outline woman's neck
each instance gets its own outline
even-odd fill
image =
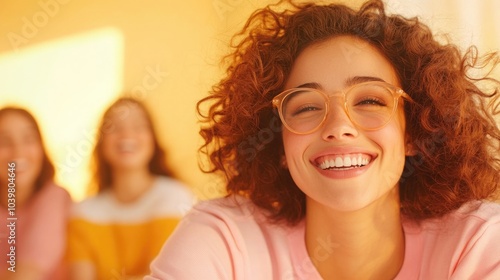
[[[124,171],[116,170],[113,171],[113,177],[112,190],[117,200],[123,203],[130,203],[135,201],[138,199],[151,188],[155,180],[155,176],[146,169],[142,170],[128,170]]]
[[[351,212],[337,212],[308,198],[306,219],[305,240],[308,253],[313,263],[324,279],[393,279],[399,271],[403,263],[404,257],[404,236],[401,224],[397,188],[385,196],[362,209]]]

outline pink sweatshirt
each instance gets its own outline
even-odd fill
[[[9,246],[15,246],[15,261],[16,269],[25,264],[29,264],[38,268],[45,275],[41,279],[53,280],[58,279],[65,279],[64,272],[63,260],[65,252],[67,223],[69,212],[71,205],[71,198],[66,190],[53,184],[47,184],[40,189],[27,203],[23,208],[16,208],[15,213],[15,230],[13,226],[13,233],[7,225],[13,220],[8,220],[9,216],[8,209],[0,207],[0,219],[3,223],[0,227],[0,270],[0,279],[13,272],[7,270],[12,265],[7,261],[11,260],[8,254],[12,254]],[[8,241],[11,236],[11,244]],[[15,240],[15,245],[12,241]]]
[[[277,225],[267,222],[262,211],[248,200],[241,197],[225,198],[199,203],[184,219],[164,246],[158,257],[151,263],[151,275],[144,278],[145,280],[160,279],[188,280],[193,279],[277,279],[281,280],[304,279],[322,279],[313,265],[307,253],[304,240],[304,223],[291,227]],[[477,210],[467,205],[444,218],[424,221],[420,226],[408,221],[403,224],[406,243],[404,263],[396,279],[400,280],[417,279],[491,279],[500,280],[500,204],[484,202]],[[324,240],[324,247],[315,251],[317,259],[332,249],[330,241]]]

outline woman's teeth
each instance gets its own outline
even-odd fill
[[[371,156],[358,154],[359,155],[351,155],[337,156],[327,157],[323,158],[318,166],[324,170],[338,168],[354,168],[364,166],[368,164],[371,160]]]

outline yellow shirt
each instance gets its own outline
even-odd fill
[[[130,204],[122,204],[115,199],[111,192],[107,191],[86,200],[74,206],[69,224],[68,237],[68,262],[74,262],[85,261],[93,263],[96,269],[97,279],[121,279],[127,276],[142,276],[149,273],[149,264],[157,255],[166,239],[170,235],[185,212],[190,209],[194,201],[192,194],[183,186],[176,181],[165,177],[158,177],[153,187],[137,201]]]

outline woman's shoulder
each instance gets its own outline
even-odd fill
[[[500,222],[500,203],[496,202],[486,201],[481,202],[475,202],[464,205],[462,208],[458,209],[456,215],[466,217],[477,219],[486,223],[496,223]]]
[[[141,223],[156,219],[177,218],[183,216],[192,206],[196,200],[194,196],[187,187],[178,181],[167,177],[159,176],[155,181],[154,185],[136,201],[129,203],[118,202],[109,189],[95,195],[87,198],[80,202],[74,204],[71,213],[72,218],[79,218],[103,224],[108,223]]]
[[[69,193],[66,189],[59,185],[53,182],[49,182],[42,187],[39,192],[39,196],[41,197],[45,197],[52,200],[55,199],[60,199],[66,201],[72,200],[71,199],[71,197]]]
[[[253,218],[254,214],[261,214],[257,206],[251,202],[248,198],[238,195],[231,195],[218,198],[206,200],[200,202],[196,204],[193,208],[194,212],[203,212],[212,215],[226,217],[230,218],[239,217]]]
[[[58,208],[70,208],[72,200],[70,195],[68,191],[64,188],[60,186],[53,182],[51,182],[46,184],[34,195],[32,203],[31,208],[37,209],[41,208],[45,209]]]
[[[156,211],[162,215],[182,216],[191,209],[191,208],[197,201],[196,197],[189,187],[183,183],[175,179],[163,176],[158,176],[152,189],[146,194],[144,196],[141,203],[153,206],[159,211]]]
[[[169,278],[165,275],[182,279],[269,279],[276,276],[275,265],[280,267],[284,271],[293,273],[291,256],[295,255],[289,250],[296,250],[296,246],[290,246],[293,235],[300,227],[290,228],[274,223],[268,219],[266,213],[246,198],[238,195],[230,196],[203,201],[195,205],[183,219],[165,245],[157,259],[152,263],[152,274],[159,278]],[[196,256],[196,266],[192,267],[192,259]]]
[[[31,197],[29,202],[26,207],[19,210],[20,215],[26,219],[51,220],[66,219],[69,211],[71,207],[72,201],[68,191],[64,188],[52,182],[48,182]],[[5,215],[8,213],[5,210]]]
[[[113,199],[110,192],[107,190],[101,193],[88,197],[80,201],[73,203],[70,216],[73,218],[79,218],[98,221],[104,219],[103,217],[108,215],[109,213],[114,212],[113,207]]]
[[[487,228],[492,225],[496,225],[500,226],[500,204],[494,202],[482,201],[474,201],[465,204],[458,209],[440,218],[429,220],[429,227],[431,228],[435,227],[449,229],[451,230],[459,228],[464,228],[464,230],[470,230],[482,228]],[[499,232],[498,231],[500,237],[500,230]]]
[[[428,244],[435,242],[441,242],[441,240],[453,240],[461,242],[478,238],[482,239],[495,237],[500,239],[500,204],[494,202],[474,201],[465,204],[458,209],[441,217],[428,219],[423,221],[417,222],[409,220],[404,220],[403,225],[406,236],[418,236],[417,239]]]
[[[437,278],[478,279],[488,279],[492,275],[500,276],[500,257],[498,253],[499,248],[497,244],[500,237],[500,205],[492,202],[470,202],[458,209],[442,217],[423,221],[418,224],[411,222],[404,222],[406,245],[405,265],[402,270],[404,275],[421,275],[425,280],[425,276]],[[469,270],[474,266],[474,271]]]
[[[466,204],[448,217],[444,217],[444,221],[447,221],[449,228],[462,228],[464,233],[472,235],[485,237],[488,236],[500,238],[500,204],[493,202],[475,202]]]
[[[239,195],[231,195],[224,197],[202,201],[196,204],[183,220],[183,223],[209,223],[213,226],[218,227],[224,227],[244,233],[253,228],[259,231],[264,231],[269,233],[274,232],[281,232],[288,229],[287,225],[280,224],[272,221],[269,217],[268,213],[254,204],[250,199]]]
[[[179,199],[193,199],[194,195],[190,188],[187,185],[176,179],[164,176],[158,176],[155,181],[154,186],[152,190],[153,192],[157,192],[157,194],[161,194],[169,196],[173,196]]]

